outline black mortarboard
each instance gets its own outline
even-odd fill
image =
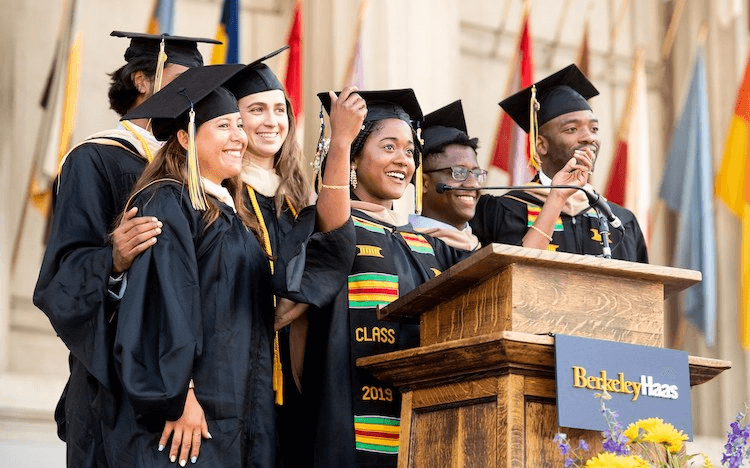
[[[267,65],[262,62],[275,56],[289,48],[289,46],[285,46],[252,62],[225,84],[225,87],[233,93],[238,100],[246,96],[257,93],[272,90],[284,90],[284,87],[277,77]]]
[[[568,113],[581,110],[592,110],[587,100],[599,94],[598,90],[593,85],[578,68],[576,65],[572,64],[532,85],[536,87],[536,98],[539,103],[539,109],[537,113],[537,120],[539,126],[558,116]],[[530,129],[531,99],[532,87],[528,87],[498,103],[523,130],[528,133]]]
[[[157,35],[131,32],[112,31],[110,35],[116,37],[123,37],[131,39],[130,46],[126,49],[124,57],[127,62],[136,57],[152,57],[155,62],[158,58],[161,40],[165,42],[165,52],[167,56],[166,63],[173,63],[192,68],[203,65],[203,59],[197,47],[198,42],[217,44],[222,43],[214,39],[206,38],[175,36],[164,34]]]
[[[168,139],[170,135],[180,129],[186,128],[189,109],[194,106],[196,127],[205,122],[218,116],[238,111],[236,97],[221,86],[245,67],[239,64],[228,64],[191,68],[177,77],[170,83],[143,103],[122,117],[123,120],[150,118],[154,136],[161,141]]]
[[[404,120],[415,128],[419,127],[423,118],[422,110],[412,89],[399,89],[395,90],[361,91],[356,92],[365,100],[367,106],[367,115],[364,122],[376,121],[393,118]],[[331,100],[328,92],[318,93],[319,99],[330,116]]]
[[[475,145],[477,140],[469,138],[461,100],[457,100],[425,116],[422,128],[422,135],[424,143],[423,148],[424,156],[434,153],[440,152],[446,145],[454,143],[469,145]]]

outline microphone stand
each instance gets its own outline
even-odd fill
[[[606,217],[598,207],[594,207],[597,213],[598,222],[599,226],[599,233],[602,239],[602,252],[603,258],[608,259],[612,259],[611,253],[610,240],[609,238],[610,234],[609,223]]]

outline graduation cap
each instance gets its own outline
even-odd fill
[[[424,142],[423,153],[427,155],[440,152],[446,145],[455,143],[459,144],[463,144],[474,147],[478,140],[474,138],[469,137],[463,111],[461,100],[457,100],[425,116],[424,121],[422,126],[423,130],[422,134]]]
[[[290,46],[284,46],[252,62],[225,84],[225,87],[233,93],[238,100],[246,96],[257,93],[272,90],[284,90],[284,87],[277,77],[267,65],[263,62],[271,58],[288,49]]]
[[[222,115],[239,112],[236,97],[221,85],[246,67],[239,64],[229,64],[192,68],[187,70],[140,105],[121,118],[124,120],[150,118],[153,134],[159,141],[164,141],[181,129],[187,129],[189,136],[187,160],[189,194],[194,208],[198,210],[205,210],[206,202],[202,187],[195,149],[195,129],[205,122]]]
[[[367,107],[367,114],[364,119],[364,123],[390,119],[401,119],[415,129],[419,140],[418,144],[421,150],[421,128],[424,117],[420,105],[412,88],[402,89],[370,91],[356,91],[365,100]],[[318,185],[321,179],[323,153],[328,150],[323,149],[324,143],[324,126],[321,113],[321,135],[315,160],[313,166],[318,175]],[[416,163],[415,180],[415,187],[422,187],[422,154],[420,150]],[[323,108],[330,116],[331,104],[330,95],[325,91],[317,94]],[[416,212],[421,214],[422,198],[421,190],[415,190],[416,196]],[[341,94],[337,91],[336,95]]]
[[[122,37],[131,39],[130,46],[125,50],[124,58],[128,62],[137,57],[151,57],[157,63],[154,87],[155,92],[161,88],[163,69],[165,63],[172,63],[191,68],[203,66],[203,59],[197,47],[198,42],[217,44],[222,44],[217,40],[208,38],[175,36],[167,34],[148,34],[132,32],[112,31],[110,35],[116,37]]]
[[[592,110],[587,100],[599,94],[597,90],[574,63],[533,84],[498,103],[525,132],[529,133],[531,156],[530,163],[538,170],[540,165],[535,149],[538,127],[559,116],[572,112],[584,110]]]

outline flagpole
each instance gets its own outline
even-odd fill
[[[559,44],[561,37],[566,17],[566,14],[569,9],[571,0],[565,0],[562,10],[562,13],[558,19],[557,26],[554,37],[550,45],[550,49],[547,55],[547,59],[545,62],[545,68],[550,68],[557,48]]]
[[[342,89],[349,84],[354,73],[354,68],[357,52],[357,46],[360,41],[362,26],[368,5],[368,0],[360,0],[352,43],[348,56],[345,72],[340,89]]]
[[[63,74],[58,72],[60,67],[67,67],[66,52],[69,47],[72,34],[72,24],[75,13],[77,0],[65,0],[59,25],[55,51],[54,66],[58,70],[53,70],[52,82],[50,86],[50,93],[47,97],[47,107],[43,112],[35,144],[34,151],[26,186],[26,191],[18,226],[14,239],[10,268],[11,274],[15,272],[22,237],[28,212],[32,191],[42,155],[47,153],[49,141],[49,132],[42,130],[51,128],[54,121],[55,104],[60,93],[59,83]],[[63,40],[67,37],[67,41]]]
[[[670,55],[677,32],[680,20],[681,19],[685,4],[685,0],[678,0],[673,11],[668,29],[661,47],[661,55],[664,60]]]

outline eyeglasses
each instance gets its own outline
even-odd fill
[[[465,167],[461,166],[453,166],[445,168],[422,171],[425,173],[437,172],[450,170],[453,180],[458,181],[464,181],[468,179],[469,174],[472,174],[477,182],[481,184],[486,180],[487,171],[479,168],[469,169]]]

